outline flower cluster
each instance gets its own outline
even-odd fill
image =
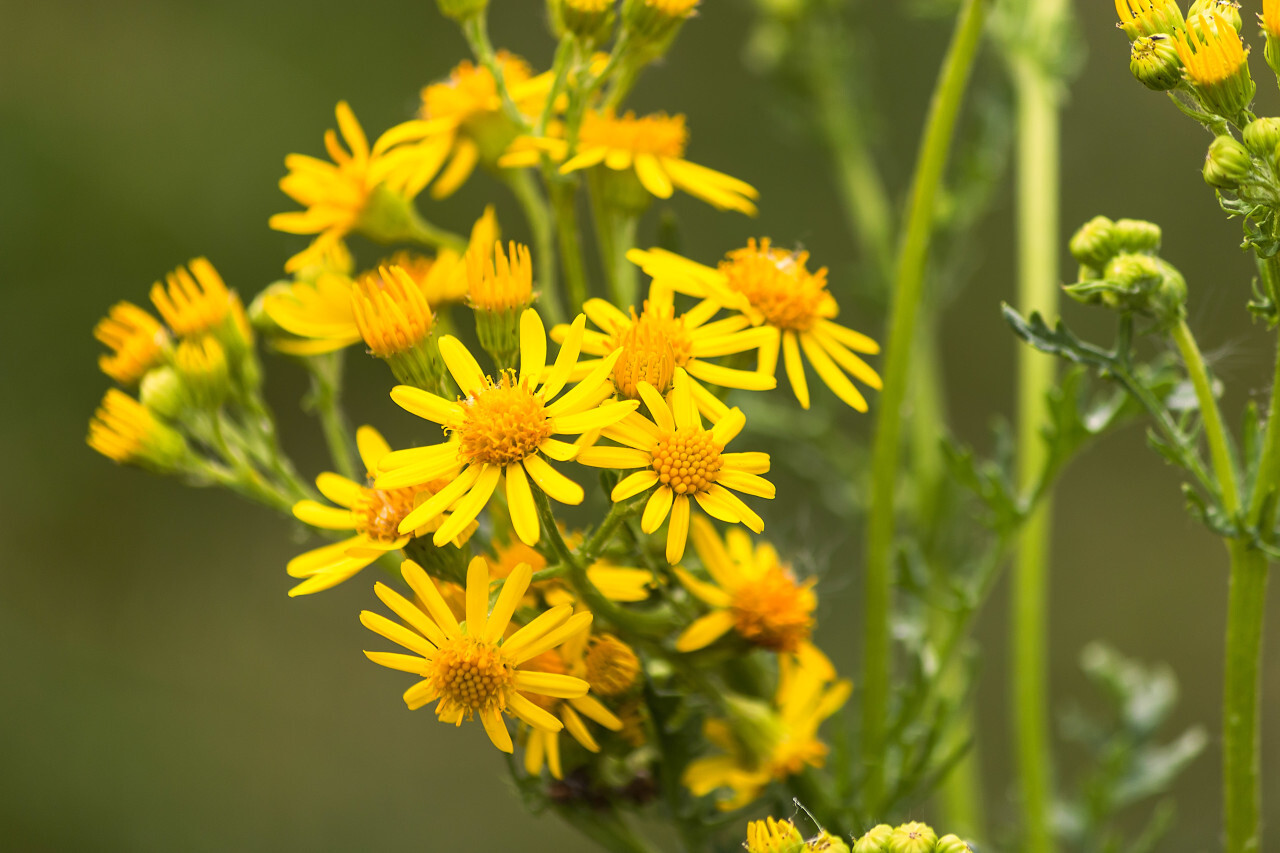
[[[912,822],[893,827],[886,824],[878,825],[853,841],[852,845],[824,830],[808,840],[803,837],[792,821],[769,818],[748,823],[745,849],[750,853],[946,853],[973,853],[973,846],[952,833],[939,838],[931,826],[918,822]]]

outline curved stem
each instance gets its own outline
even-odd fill
[[[1185,364],[1196,395],[1215,476],[1226,512],[1234,518],[1242,507],[1237,476],[1222,418],[1203,357],[1189,328],[1184,321],[1180,321],[1173,329],[1171,334]]]
[[[867,533],[866,595],[862,718],[864,755],[870,760],[866,782],[866,802],[874,809],[884,794],[884,740],[889,698],[891,567],[895,520],[894,503],[900,446],[902,413],[921,298],[925,263],[935,214],[936,200],[963,97],[981,37],[987,4],[982,0],[965,0],[936,87],[915,172],[905,236],[899,256],[891,305],[884,386],[878,413],[872,464],[872,491]]]

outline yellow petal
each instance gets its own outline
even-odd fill
[[[673,193],[673,187],[670,179],[655,156],[651,154],[637,154],[634,162],[636,174],[643,186],[656,197],[664,199],[670,198]]]
[[[561,721],[517,692],[512,692],[508,700],[508,709],[516,716],[531,726],[544,732],[557,732],[564,728]]]
[[[612,501],[616,503],[634,496],[650,488],[659,482],[659,474],[651,469],[634,473],[620,481],[614,488],[610,496]]]
[[[520,670],[515,673],[514,684],[521,691],[559,698],[574,698],[586,695],[590,686],[585,680],[567,675],[547,672]]]
[[[513,527],[519,539],[527,545],[535,545],[540,539],[540,528],[536,505],[524,469],[520,463],[514,463],[505,467],[507,503]]]
[[[510,754],[514,752],[513,743],[505,721],[500,711],[495,707],[490,706],[480,710],[479,715],[484,728],[492,743],[501,751]]]
[[[344,530],[355,529],[356,523],[351,511],[347,509],[331,507],[309,500],[303,500],[294,504],[292,511],[295,517],[309,525],[323,529]]]
[[[391,452],[390,446],[377,429],[371,426],[365,425],[358,429],[356,435],[357,447],[362,461],[367,471],[376,473],[380,459]]]
[[[704,648],[719,639],[733,627],[734,621],[732,613],[727,610],[717,610],[700,618],[691,624],[677,639],[675,645],[676,650],[680,652],[689,652]]]
[[[547,340],[545,327],[537,311],[529,307],[521,314],[519,330],[520,356],[519,377],[522,382],[534,383],[540,379],[546,365]]]
[[[320,492],[330,500],[341,506],[349,508],[355,505],[363,498],[364,488],[360,485],[335,473],[325,472],[316,477],[316,485]]]
[[[801,333],[799,339],[804,352],[824,383],[845,403],[859,412],[866,412],[869,407],[864,396],[837,366],[814,336],[808,333]]]
[[[423,568],[412,560],[405,560],[401,567],[402,576],[410,587],[423,602],[427,608],[427,612],[448,637],[455,638],[461,634],[461,628],[452,611],[441,595],[433,579],[428,576]]]
[[[539,456],[533,455],[523,460],[523,465],[528,473],[542,490],[550,497],[561,503],[572,505],[580,504],[585,496],[582,487],[555,469]]]
[[[436,652],[436,647],[429,643],[425,638],[386,618],[370,611],[361,611],[360,620],[365,627],[398,644],[427,658],[434,656]]]
[[[438,346],[446,366],[465,396],[474,396],[486,386],[485,374],[467,348],[455,336],[447,335],[440,339]]]
[[[674,499],[674,492],[669,486],[662,486],[655,491],[648,501],[642,516],[641,525],[643,532],[651,534],[657,530],[662,524],[670,510]]]
[[[679,563],[683,556],[687,542],[690,518],[690,498],[686,495],[678,495],[674,498],[669,521],[666,554],[667,562],[672,565]]]
[[[802,408],[808,409],[810,404],[809,392],[803,366],[800,355],[796,333],[789,330],[783,333],[782,347],[786,372],[794,393]]]
[[[651,455],[642,451],[627,447],[591,447],[578,452],[577,461],[582,464],[594,467],[620,469],[641,468],[649,466],[652,460]]]
[[[423,635],[434,645],[438,647],[446,643],[448,639],[441,630],[422,610],[385,584],[378,581],[375,585],[375,593],[382,602],[400,617],[403,621]]]
[[[698,579],[682,568],[676,567],[674,571],[682,584],[695,596],[712,607],[719,608],[727,608],[732,604],[733,598],[728,592],[713,584]]]
[[[438,547],[455,539],[469,524],[473,522],[486,505],[496,488],[503,470],[501,466],[493,465],[483,465],[469,492],[455,503],[450,515],[433,534],[433,543]]]
[[[444,425],[455,425],[463,420],[463,409],[454,401],[447,400],[437,395],[415,387],[406,385],[398,385],[391,390],[391,398],[395,403],[411,413],[430,421]]]
[[[532,569],[529,563],[520,563],[510,574],[503,584],[501,591],[487,622],[486,628],[480,638],[484,642],[495,643],[505,632],[515,611],[528,589],[532,574]]]

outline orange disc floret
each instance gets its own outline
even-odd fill
[[[748,240],[748,247],[729,252],[726,260],[720,263],[719,270],[725,276],[730,289],[744,297],[753,309],[763,316],[764,322],[783,330],[808,331],[820,320],[835,316],[835,303],[827,288],[826,267],[812,273],[807,270],[808,253],[803,251],[790,252],[772,247],[769,238]]]
[[[653,451],[651,467],[658,475],[659,482],[679,495],[694,495],[708,491],[714,483],[723,465],[722,454],[724,447],[714,441],[713,434],[698,427],[684,427],[666,432],[660,436],[656,447]]]
[[[459,402],[464,412],[464,422],[455,430],[460,442],[460,456],[467,461],[484,464],[507,465],[521,461],[533,455],[541,444],[551,437],[552,429],[544,405],[524,383],[519,382],[512,371],[503,373],[497,383],[490,383],[478,393]]]

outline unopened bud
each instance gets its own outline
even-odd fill
[[[889,837],[888,844],[886,849],[887,853],[933,853],[938,839],[933,829],[927,825],[919,822],[911,822],[898,826]]]
[[[1146,87],[1155,91],[1168,91],[1178,86],[1182,81],[1182,66],[1173,40],[1169,35],[1158,34],[1141,37],[1132,43],[1130,69],[1134,77]]]
[[[1270,117],[1263,117],[1250,122],[1244,129],[1242,133],[1242,140],[1245,146],[1251,153],[1260,158],[1269,159],[1273,156],[1280,141],[1280,118]]]
[[[1074,258],[1082,265],[1096,269],[1101,269],[1117,250],[1114,234],[1115,222],[1104,216],[1096,216],[1078,229],[1069,242],[1069,249]]]
[[[1198,14],[1206,12],[1213,12],[1226,19],[1238,33],[1242,28],[1242,19],[1240,11],[1240,4],[1234,0],[1196,0],[1190,7],[1187,14],[1188,19]]]
[[[1247,175],[1252,162],[1249,150],[1241,143],[1230,136],[1218,136],[1211,144],[1207,153],[1203,170],[1204,179],[1209,185],[1219,189],[1233,190],[1238,188]]]
[[[558,35],[571,34],[589,46],[593,46],[607,41],[616,19],[613,0],[549,0],[549,9],[554,27]]]
[[[170,420],[177,420],[188,404],[184,383],[172,366],[164,365],[148,371],[141,380],[139,391],[141,403],[148,409],[163,418]]]
[[[1125,252],[1154,252],[1160,248],[1162,237],[1162,231],[1159,225],[1147,221],[1130,219],[1119,219],[1114,224],[1112,234],[1117,250]]]
[[[888,849],[889,840],[894,831],[892,827],[886,824],[881,824],[874,827],[856,841],[852,849],[852,853],[885,853]]]
[[[934,853],[974,853],[974,849],[969,843],[964,841],[954,834],[949,834],[939,839]]]
[[[700,0],[624,0],[622,13],[624,25],[628,32],[634,49],[649,58],[655,58],[665,52],[684,22],[693,15]]]
[[[850,853],[850,849],[844,839],[823,830],[818,836],[809,840],[807,846],[806,853]]]
[[[187,391],[190,401],[199,408],[216,409],[224,402],[231,390],[230,373],[225,351],[218,341],[211,336],[184,339],[179,345],[174,355],[174,366]]]
[[[461,22],[483,13],[488,6],[488,0],[437,0],[437,4],[442,15],[453,20]]]
[[[1132,41],[1141,37],[1161,34],[1170,35],[1183,26],[1183,16],[1176,0],[1116,0],[1116,7],[1120,20],[1119,25]]]

